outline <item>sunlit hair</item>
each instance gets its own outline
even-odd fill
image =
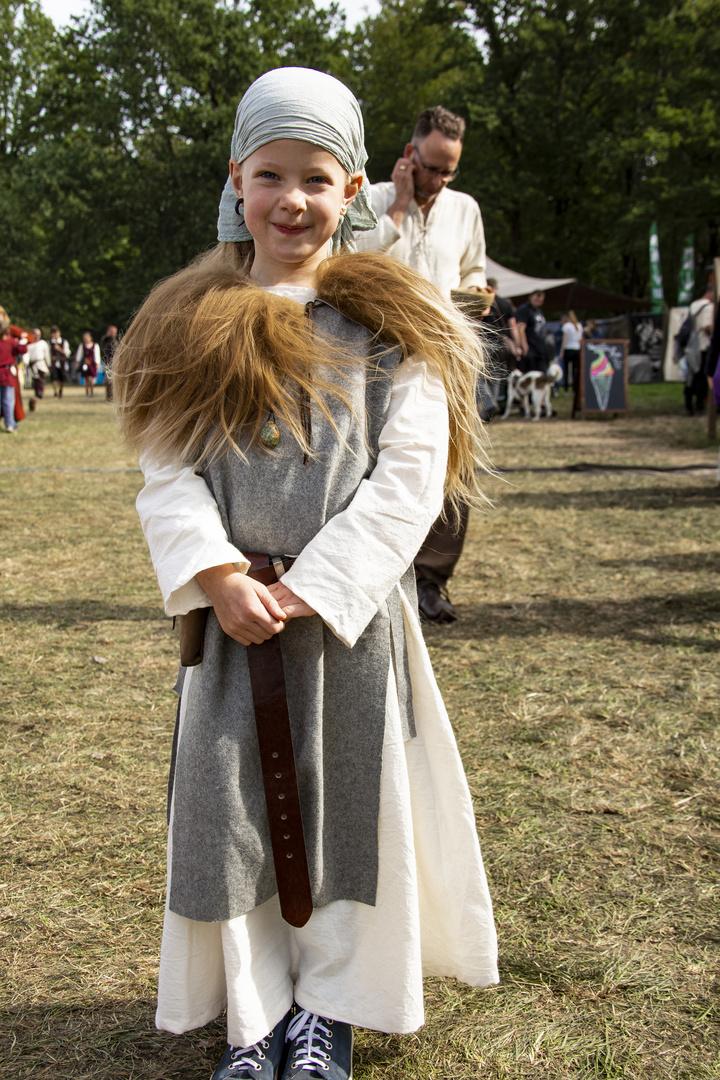
[[[10,326],[10,320],[4,308],[0,306],[0,337],[5,336],[9,330]]]
[[[434,130],[440,131],[446,138],[463,141],[466,127],[465,120],[442,106],[436,106],[422,111],[417,119],[413,134],[412,139],[417,140],[425,138]]]
[[[567,314],[567,320],[571,322],[576,329],[581,329],[580,323],[575,314],[573,310],[569,310]]]
[[[140,309],[116,353],[112,371],[115,406],[125,438],[136,450],[151,452],[156,458],[198,465],[231,448],[237,451],[259,442],[260,429],[270,413],[285,422],[302,448],[309,453],[303,421],[304,402],[310,400],[336,429],[332,413],[333,399],[349,404],[337,371],[350,362],[358,363],[346,345],[317,340],[301,304],[259,288],[248,276],[248,245],[222,243],[173,276],[157,285]],[[372,332],[378,343],[389,348],[399,346],[404,357],[421,354],[442,380],[447,394],[450,422],[449,458],[445,488],[451,503],[484,501],[478,482],[478,471],[488,471],[484,432],[477,418],[475,388],[478,375],[484,371],[483,347],[470,322],[414,271],[383,255],[359,253],[337,255],[321,264],[316,281],[317,297]]]

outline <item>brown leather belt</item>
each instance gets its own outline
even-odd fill
[[[279,634],[263,643],[246,647],[272,847],[281,910],[284,920],[296,927],[304,926],[313,912],[312,897],[307,860]],[[181,661],[188,667],[202,661],[202,639],[207,609],[200,609],[180,619]],[[244,552],[251,565],[247,575],[267,586],[275,582],[294,563],[293,559]],[[185,654],[183,658],[183,629],[185,625]]]
[[[305,925],[312,913],[313,907],[298,788],[279,633],[264,643],[247,647],[247,653],[271,838],[281,911],[286,922],[297,927]],[[292,565],[293,559],[274,559],[249,553],[247,557],[252,565],[247,575],[267,586],[278,580],[281,573]]]

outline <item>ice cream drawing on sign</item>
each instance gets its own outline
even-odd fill
[[[598,339],[590,341],[586,340],[583,344],[583,356],[581,368],[581,377],[583,388],[583,412],[624,412],[627,408],[627,372],[626,355],[628,343],[623,339]]]
[[[607,410],[608,406],[614,373],[614,368],[604,351],[590,364],[590,377],[599,408],[603,411]]]

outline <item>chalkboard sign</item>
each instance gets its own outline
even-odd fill
[[[581,395],[580,406],[582,418],[587,413],[619,413],[627,411],[628,389],[627,340],[591,339],[583,341],[580,368],[580,383]]]

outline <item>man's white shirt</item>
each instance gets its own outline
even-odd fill
[[[712,335],[714,320],[714,306],[712,302],[708,301],[706,297],[702,297],[692,302],[689,308],[689,312],[695,317],[695,326],[698,332],[700,350],[704,352],[709,346]]]
[[[375,230],[356,234],[355,241],[358,251],[381,251],[411,267],[432,283],[448,299],[452,290],[486,286],[486,256],[484,232],[480,209],[476,201],[468,194],[445,188],[438,193],[426,217],[413,198],[400,225],[396,226],[386,212],[395,200],[395,187],[391,181],[371,185],[372,204],[379,221]]]
[[[41,339],[28,345],[28,350],[25,358],[30,369],[40,375],[48,375],[50,371],[51,358],[49,345],[46,340]]]

